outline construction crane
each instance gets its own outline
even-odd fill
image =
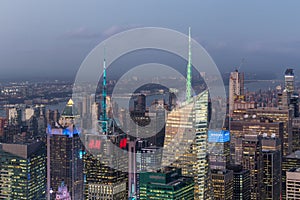
[[[245,64],[245,58],[242,58],[242,59],[239,66],[238,65],[237,71],[240,71],[241,67]]]

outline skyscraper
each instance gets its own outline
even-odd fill
[[[229,131],[223,130],[219,131],[215,131],[209,130],[208,133],[208,139],[209,157],[210,167],[211,169],[220,170],[225,170],[228,165],[229,167],[230,161],[230,135]]]
[[[189,43],[188,53],[189,57],[188,59],[186,81],[186,96],[185,101],[171,111],[167,116],[166,129],[163,153],[162,164],[164,166],[171,165],[182,169],[182,175],[193,177],[195,182],[195,199],[209,199],[209,188],[208,186],[210,182],[207,140],[208,118],[208,91],[206,90],[199,94],[192,97],[192,88],[191,81],[192,83],[191,68],[192,64],[191,61],[192,57],[191,46],[191,33],[189,27],[189,38],[188,45]]]
[[[282,162],[282,199],[286,199],[286,178],[287,174],[286,173],[291,169],[296,168],[300,168],[300,151],[296,151],[289,155],[283,157]]]
[[[295,79],[293,69],[287,69],[285,72],[285,89],[286,89],[288,93],[293,93],[295,90]]]
[[[1,143],[0,146],[0,199],[23,199],[32,200],[39,199],[41,200],[46,199],[46,150],[44,142],[32,142],[30,143],[21,144],[9,143]]]
[[[283,155],[288,155],[293,152],[292,151],[292,117],[293,119],[292,110],[290,109],[284,109],[273,107],[262,107],[264,108],[250,109],[245,110],[247,111],[235,110],[233,114],[232,120],[239,121],[253,121],[255,122],[253,123],[258,123],[254,121],[261,121],[259,120],[264,119],[269,120],[269,122],[278,123],[283,123]],[[260,128],[256,130],[257,133],[261,132],[262,133],[266,132],[269,129],[267,129],[263,131],[259,131]],[[233,133],[234,124],[230,126],[231,133]],[[277,130],[276,133],[276,137],[281,137],[277,135]],[[255,128],[255,126],[252,127]],[[232,121],[231,124],[233,123]]]
[[[190,177],[186,177],[182,176],[180,169],[172,168],[168,167],[156,172],[144,172],[140,174],[140,200],[146,200],[150,199],[157,200],[167,199],[170,200],[181,199],[190,200],[194,199],[194,180]]]
[[[264,194],[264,198],[267,200],[273,200],[280,199],[282,189],[281,180],[281,172],[282,170],[281,165],[282,159],[281,147],[281,143],[280,139],[275,137],[275,135],[272,136],[274,137],[268,137],[266,136],[262,138],[262,150],[263,168],[263,172]]]
[[[212,180],[212,184],[214,192],[214,199],[219,200],[232,200],[233,198],[233,184],[234,182],[233,171],[225,169],[220,170],[220,169],[216,170],[212,170],[211,172]]]
[[[283,91],[279,91],[278,96],[278,106],[283,109],[292,109],[294,118],[295,117],[299,117],[299,94],[296,93],[295,82],[295,78],[293,69],[287,69],[285,72],[284,79],[285,79],[284,83],[284,87]]]
[[[205,91],[194,97],[194,102],[184,104],[170,112],[167,118],[165,139],[162,163],[164,167],[171,164],[176,167],[182,169],[182,175],[187,176],[194,177],[195,185],[195,199],[206,199],[210,189],[208,186],[210,177],[209,175],[208,150],[207,144],[208,112],[208,91]]]
[[[290,169],[287,173],[286,186],[286,198],[290,200],[296,200],[300,199],[300,189],[299,191],[300,185],[300,169],[298,168],[292,168],[294,169]]]
[[[116,199],[125,200],[128,198],[127,185],[127,174],[121,171],[119,171],[106,165],[107,163],[100,158],[95,155],[91,154],[90,152],[86,152],[84,156],[84,161],[85,165],[84,169],[85,185],[85,192],[84,199],[91,200],[97,199],[102,200],[112,200]],[[125,160],[121,160],[121,162],[126,162]]]
[[[127,140],[125,134],[115,132],[111,135],[84,134],[86,145],[85,143],[86,149],[83,156],[84,162],[84,174],[85,184],[84,199],[91,200],[97,199],[102,200],[112,200],[117,199],[124,200],[128,198],[127,180],[128,182],[127,173],[123,172],[126,170],[125,168],[128,164],[127,154],[118,148],[126,148],[126,144]],[[108,128],[108,132],[110,132],[110,128]]]
[[[228,168],[228,169],[233,170],[234,181],[233,186],[233,199],[238,199],[249,200],[251,199],[250,180],[250,171],[245,169],[240,165],[230,165]]]
[[[242,73],[237,70],[233,71],[235,72],[231,72],[229,82],[229,113],[231,116],[233,109],[234,105],[234,101],[240,96],[244,95],[244,73]]]
[[[74,124],[74,120],[77,116],[73,101],[70,99],[62,113],[59,123],[59,127],[52,127],[48,126],[47,131],[47,183],[48,199],[50,199],[50,190],[53,190],[52,198],[54,198],[61,184],[64,183],[67,187],[72,199],[83,199],[83,158],[82,160],[83,145],[80,138],[79,133]]]
[[[246,169],[250,170],[250,179],[251,195],[251,199],[261,200],[264,199],[263,192],[263,168],[262,155],[261,136],[257,135],[245,135],[243,141],[242,140],[243,155],[242,164],[244,169]]]
[[[241,164],[242,162],[242,141],[245,135],[248,134],[252,133],[254,134],[261,135],[265,134],[270,137],[274,134],[278,138],[282,141],[283,139],[284,123],[282,122],[275,122],[272,120],[265,118],[257,118],[254,114],[249,116],[249,114],[245,114],[244,118],[235,121],[231,121],[230,125],[231,141],[231,157],[232,163],[237,164]],[[282,142],[281,144],[282,148],[283,148]]]

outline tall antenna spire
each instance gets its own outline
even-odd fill
[[[103,77],[102,88],[103,86],[102,91],[102,114],[101,118],[102,124],[102,129],[103,133],[106,133],[107,131],[107,120],[106,107],[107,109],[106,100],[107,94],[106,77],[106,61],[105,56],[106,58],[105,50],[106,50],[104,46],[104,52],[103,69]]]
[[[191,98],[191,77],[192,79],[191,74],[191,55],[192,57],[191,48],[191,29],[189,26],[189,38],[188,40],[189,44],[188,49],[189,47],[188,52],[188,58],[187,71],[186,80],[187,78],[186,83],[186,100],[189,102]]]

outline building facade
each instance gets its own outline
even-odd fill
[[[46,150],[44,142],[31,142],[33,143],[24,144],[2,143],[0,145],[0,199],[23,199],[29,200],[42,199],[40,200],[46,199]]]
[[[182,176],[181,169],[167,167],[160,171],[154,172],[145,172],[140,174],[140,200],[147,200],[151,199],[156,200],[166,199],[171,200],[179,199],[192,200],[194,199],[194,182],[192,178]]]

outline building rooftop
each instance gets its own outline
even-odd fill
[[[39,141],[37,141],[35,142],[23,144],[7,143],[0,143],[0,151],[3,151],[14,155],[19,157],[27,159],[27,158],[31,156],[31,154],[35,153],[43,144],[43,142]]]

